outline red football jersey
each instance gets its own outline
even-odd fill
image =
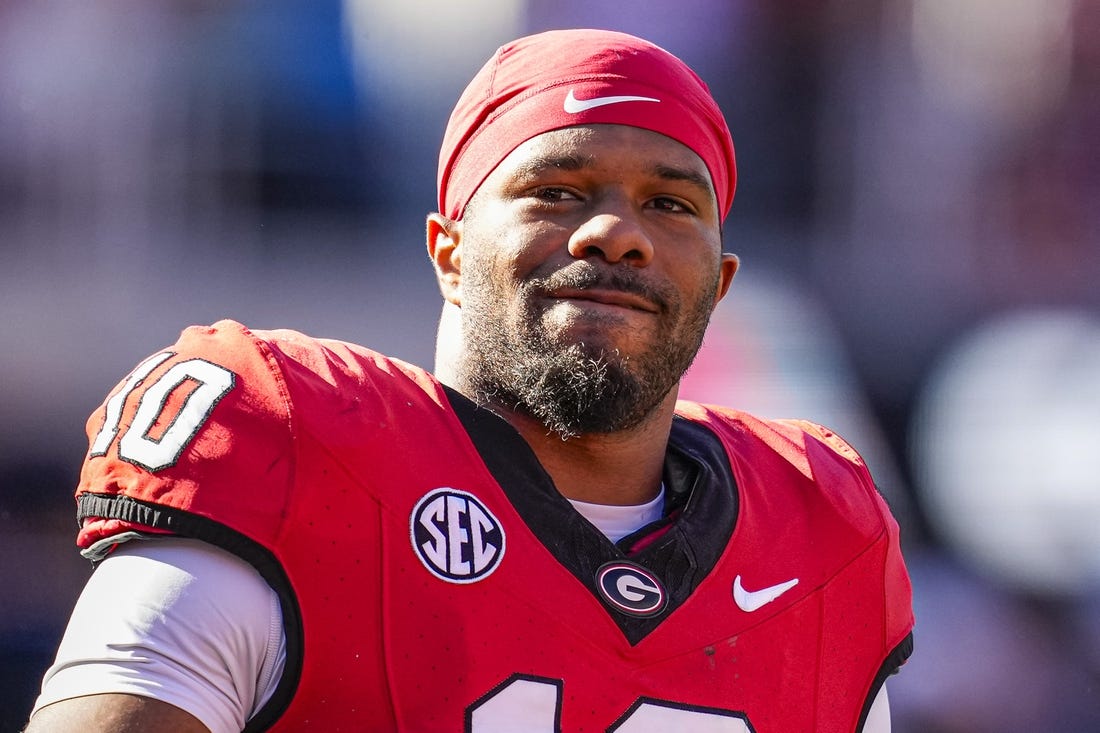
[[[613,545],[561,498],[525,442],[501,419],[446,388],[426,372],[362,348],[285,331],[253,332],[228,321],[186,330],[176,344],[146,360],[118,386],[88,423],[91,446],[77,493],[84,554],[100,558],[127,533],[177,533],[219,544],[252,562],[281,596],[287,635],[287,667],[276,694],[248,729],[498,733],[506,731],[856,732],[876,691],[910,653],[913,622],[909,581],[900,553],[897,526],[857,455],[840,439],[809,423],[764,421],[733,411],[681,402],[665,460],[666,518]]]

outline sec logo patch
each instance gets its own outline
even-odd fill
[[[449,582],[463,584],[476,582],[488,576],[498,567],[505,552],[505,535],[501,524],[479,499],[466,492],[451,488],[439,488],[428,493],[418,501],[410,517],[410,535],[413,548],[425,568],[438,578]]]

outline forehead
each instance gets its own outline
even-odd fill
[[[522,143],[500,162],[487,178],[485,184],[527,174],[533,174],[543,167],[564,167],[613,170],[619,172],[633,171],[662,176],[670,175],[693,180],[714,198],[713,182],[705,163],[694,151],[676,140],[656,132],[631,126],[612,124],[595,124],[557,129],[536,135]]]

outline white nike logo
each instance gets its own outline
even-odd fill
[[[625,95],[600,97],[583,100],[577,100],[571,88],[564,101],[563,106],[564,111],[571,114],[575,114],[606,105],[637,101],[648,102],[660,102],[661,100],[649,97]]]
[[[798,584],[799,579],[794,579],[752,592],[745,590],[742,584],[740,574],[734,578],[733,593],[734,599],[739,608],[746,612],[752,612],[775,600],[784,593]]]

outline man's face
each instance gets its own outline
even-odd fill
[[[710,313],[736,271],[736,258],[722,255],[717,205],[706,166],[692,150],[663,135],[625,125],[594,125],[547,132],[522,144],[489,175],[467,209],[456,250],[465,351],[457,368],[463,388],[477,399],[531,415],[561,437],[621,430],[639,425],[672,391],[699,349]]]

